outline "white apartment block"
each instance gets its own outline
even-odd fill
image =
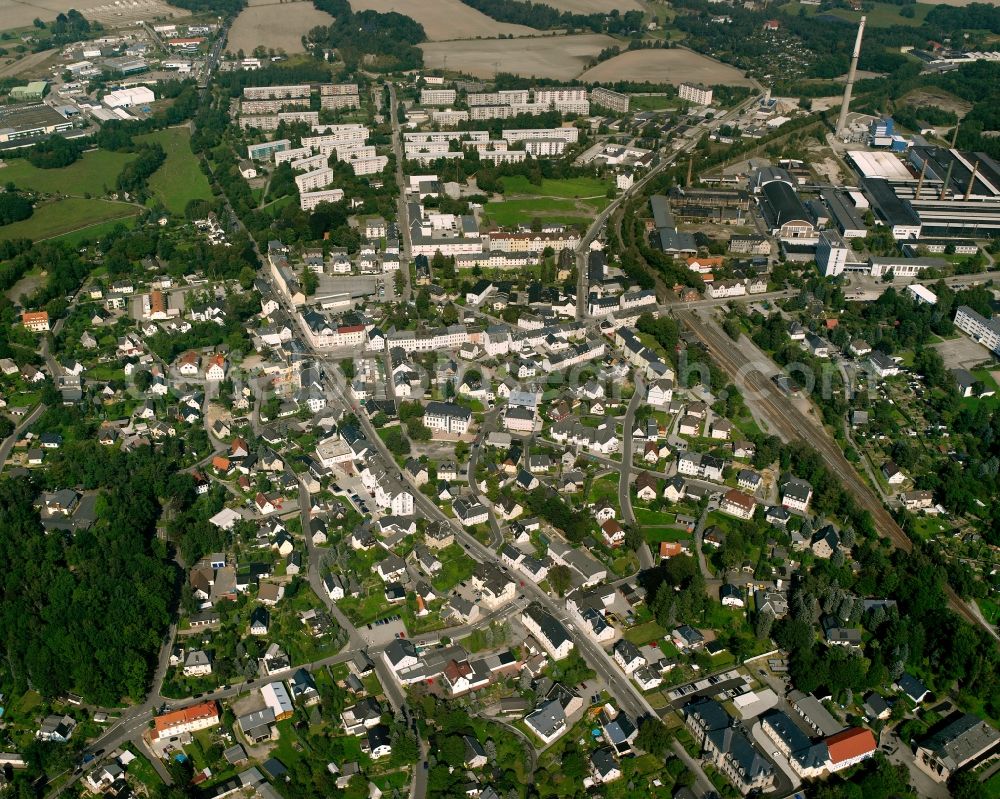
[[[408,159],[422,155],[442,155],[450,150],[450,142],[445,141],[439,142],[418,142],[408,141],[404,143],[404,154]]]
[[[574,127],[561,127],[557,128],[527,129],[503,129],[502,138],[511,143],[528,140],[547,139],[556,139],[571,143],[577,143],[579,136],[579,130]]]
[[[348,162],[351,166],[356,176],[376,174],[384,170],[388,163],[388,156],[376,156],[372,157],[349,158]]]
[[[544,103],[549,104],[569,102],[586,102],[588,98],[587,88],[563,87],[558,88],[544,89],[538,89],[534,90],[534,101],[537,103]]]
[[[344,197],[344,193],[342,189],[337,188],[313,191],[300,192],[300,209],[304,211],[311,211],[318,205],[325,202],[332,203],[340,202]]]
[[[288,161],[292,161],[308,157],[312,154],[312,149],[308,147],[297,148],[274,152],[274,162],[276,166]]]
[[[696,84],[684,82],[678,87],[678,91],[680,99],[702,105],[711,105],[713,98],[713,90],[701,84]]]
[[[622,113],[628,112],[630,103],[630,99],[628,95],[602,87],[597,87],[590,92],[590,102],[595,105],[617,112]]]
[[[552,103],[552,109],[564,114],[569,114],[588,115],[590,112],[590,102],[587,100],[566,100]]]
[[[457,92],[452,89],[428,89],[426,88],[421,90],[420,99],[420,105],[429,106],[449,106],[455,103]]]
[[[243,97],[252,100],[277,99],[308,98],[311,93],[311,85],[307,84],[301,84],[297,85],[270,86],[256,87],[245,87],[243,91]]]
[[[1000,324],[995,317],[988,320],[969,307],[963,305],[958,308],[954,321],[957,328],[963,331],[978,343],[984,346],[994,353],[1000,353]]]
[[[328,166],[328,156],[318,154],[292,160],[289,165],[294,170],[308,172],[323,168]]]
[[[502,90],[497,92],[469,93],[467,97],[468,104],[471,106],[508,106],[520,103],[527,103],[529,98],[529,90]]]
[[[310,99],[307,97],[303,98],[276,99],[258,100],[243,100],[240,104],[240,113],[245,115],[277,113],[284,108],[308,108],[310,104]]]
[[[499,151],[481,151],[479,156],[481,161],[489,161],[495,164],[508,163],[519,163],[527,159],[528,152],[525,150],[503,150]]]
[[[451,132],[431,131],[421,131],[417,132],[403,132],[404,143],[415,142],[451,142],[457,135]],[[486,141],[490,140],[490,132],[483,130],[478,130],[474,131],[464,131],[460,134],[465,142]]]
[[[470,116],[468,111],[460,110],[452,110],[447,110],[431,112],[431,122],[441,125],[455,125],[469,120]]]
[[[532,139],[524,140],[524,147],[526,152],[536,157],[542,157],[561,156],[565,151],[567,144],[566,140],[542,138],[543,139]]]
[[[479,121],[493,119],[505,119],[514,115],[514,107],[506,105],[492,105],[488,106],[471,106],[469,112],[471,120]]]
[[[300,193],[325,188],[333,181],[333,171],[328,167],[324,167],[313,171],[302,174],[295,177],[295,182]]]

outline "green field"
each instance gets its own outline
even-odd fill
[[[624,634],[625,639],[638,646],[641,646],[653,641],[663,638],[666,634],[666,630],[655,621],[651,621],[628,629]]]
[[[125,219],[136,215],[139,211],[135,206],[127,204],[95,199],[69,198],[38,206],[30,219],[0,227],[0,239],[20,238],[45,239],[106,223],[110,220]]]
[[[906,7],[914,10],[914,18],[902,17],[899,12],[904,6],[887,3],[875,3],[873,9],[862,12],[855,12],[841,8],[832,9],[822,12],[818,6],[801,5],[798,0],[794,0],[781,8],[784,13],[798,15],[803,12],[805,16],[815,16],[819,14],[828,14],[832,16],[838,16],[857,24],[862,13],[867,15],[867,26],[874,27],[909,26],[916,27],[921,25],[934,4],[917,3]]]
[[[662,110],[674,107],[675,103],[674,98],[665,96],[647,95],[630,95],[630,111],[653,111]]]
[[[42,193],[81,196],[87,194],[102,196],[114,190],[117,177],[124,165],[136,156],[131,153],[121,153],[102,150],[93,150],[86,153],[74,163],[66,167],[57,169],[40,169],[33,166],[25,159],[15,159],[7,161],[7,166],[0,170],[0,183],[13,182],[18,188],[31,190]]]
[[[149,181],[150,190],[172,214],[182,214],[188,202],[195,199],[212,200],[212,192],[207,178],[202,172],[197,158],[190,149],[190,131],[185,127],[176,127],[158,131],[137,138],[138,141],[160,143],[166,154],[166,161],[152,176]]]
[[[568,225],[587,224],[610,202],[607,197],[608,182],[588,177],[553,180],[543,179],[540,185],[531,184],[525,176],[511,176],[502,179],[504,201],[486,203],[485,215],[491,222],[506,227],[531,223],[534,219],[542,222]]]
[[[518,175],[502,178],[503,194],[507,197],[524,195],[542,197],[565,198],[570,199],[590,197],[597,197],[604,198],[610,183],[599,179],[586,177],[551,180],[543,179],[539,185],[531,184],[526,177]]]

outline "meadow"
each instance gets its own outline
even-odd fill
[[[190,147],[190,132],[185,126],[165,129],[141,136],[136,140],[156,142],[162,146],[166,154],[166,161],[150,178],[149,187],[154,196],[173,214],[182,214],[188,202],[195,199],[212,199],[212,193],[207,177],[202,173],[199,162]]]
[[[92,150],[83,154],[81,158],[69,166],[57,169],[38,169],[23,158],[7,160],[5,168],[0,169],[0,183],[12,182],[19,188],[46,194],[62,194],[72,196],[82,196],[86,194],[102,196],[115,189],[116,178],[125,164],[135,158],[134,154],[113,152],[104,150]]]
[[[130,204],[96,199],[68,198],[39,205],[29,219],[0,227],[0,239],[29,238],[36,240],[52,238],[65,234],[83,230],[115,220],[125,219],[137,215],[139,208]]]
[[[531,184],[524,176],[505,177],[502,182],[504,199],[487,203],[484,212],[489,221],[502,226],[509,227],[528,223],[535,219],[548,223],[572,225],[586,224],[610,202],[606,195],[609,183],[593,178],[584,177],[555,180],[543,180],[540,185]]]
[[[457,0],[423,0],[419,3],[403,2],[399,0],[352,0],[351,4],[354,11],[372,10],[382,13],[394,11],[407,15],[423,26],[429,41],[440,41],[480,37],[521,36],[537,34],[537,30],[526,26],[499,22]]]

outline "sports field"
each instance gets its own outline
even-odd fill
[[[490,222],[506,227],[528,224],[537,219],[543,222],[572,225],[589,223],[610,201],[606,195],[610,183],[593,178],[573,178],[557,180],[543,180],[540,185],[531,184],[524,176],[511,176],[502,179],[504,200],[487,203],[483,212]]]
[[[172,214],[183,214],[185,207],[190,200],[197,199],[211,200],[212,196],[211,188],[207,178],[201,171],[198,159],[190,149],[190,133],[187,127],[173,127],[136,138],[141,141],[151,141],[159,143],[166,153],[166,161],[152,176],[149,181],[150,190]]]
[[[134,158],[134,154],[113,152],[102,150],[94,150],[85,153],[74,163],[66,167],[54,169],[38,169],[22,158],[6,160],[7,165],[0,170],[0,183],[12,182],[19,188],[49,194],[61,194],[80,197],[87,194],[98,197],[114,190],[116,179],[124,165]]]
[[[129,218],[136,215],[139,209],[134,205],[97,199],[67,198],[38,206],[29,219],[0,227],[0,239],[27,238],[37,240],[51,238],[114,220]]]

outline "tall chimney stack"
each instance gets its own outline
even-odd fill
[[[970,176],[966,192],[963,199],[967,201],[970,199],[977,175],[980,163],[977,159],[974,164],[974,168]]]
[[[927,166],[927,160],[925,156],[921,170],[918,182],[915,193],[915,199],[920,199],[920,196],[925,177]]]
[[[857,66],[861,50],[863,34],[866,22],[866,16],[862,16],[860,22],[854,49],[847,78],[842,104],[836,128],[836,135],[841,138],[846,131],[849,107],[856,75]]]

